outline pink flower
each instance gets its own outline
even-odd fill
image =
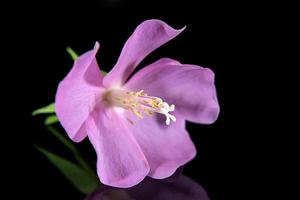
[[[134,186],[140,182],[147,176],[157,179],[162,179],[168,177],[174,173],[178,167],[184,165],[196,155],[196,150],[185,128],[185,119],[196,123],[209,124],[215,121],[219,112],[219,108],[214,83],[214,73],[209,69],[194,65],[182,64],[177,61],[167,58],[163,58],[149,65],[136,73],[128,80],[130,75],[141,61],[150,53],[157,48],[180,34],[184,29],[176,30],[159,20],[148,20],[139,25],[127,41],[115,66],[104,78],[101,74],[95,57],[100,45],[96,43],[94,49],[89,51],[82,55],[76,60],[72,69],[59,85],[56,96],[55,109],[59,120],[71,139],[76,142],[81,142],[87,135],[96,151],[98,159],[97,164],[97,171],[101,182],[107,185],[124,188]]]

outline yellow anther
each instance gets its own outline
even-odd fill
[[[162,99],[158,98],[157,98],[153,100],[152,100],[150,105],[154,108],[160,108],[163,102]]]
[[[135,109],[132,109],[132,112],[137,116],[142,119],[143,119],[143,115],[142,117],[141,112]]]
[[[148,116],[152,116],[153,114],[153,112],[148,109],[144,109],[144,111]]]
[[[139,118],[143,119],[145,114],[148,116],[152,116],[155,112],[156,113],[162,114],[166,116],[166,124],[169,125],[171,120],[175,123],[176,119],[170,112],[174,111],[175,107],[174,104],[170,105],[166,102],[165,102],[160,98],[152,96],[148,96],[144,91],[145,90],[141,90],[137,92],[128,91],[119,89],[112,89],[107,92],[103,98],[108,104],[109,105],[123,108],[130,111]]]

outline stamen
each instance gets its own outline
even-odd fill
[[[166,124],[169,125],[171,120],[174,122],[176,121],[176,117],[173,115],[169,113],[175,110],[175,105],[173,104],[169,105],[168,103],[163,101],[162,99],[157,97],[149,96],[142,90],[135,92],[116,89],[115,89],[108,91],[104,97],[104,100],[113,106],[121,107],[125,109],[130,111],[138,117],[142,119],[144,118],[143,113],[144,113],[149,116],[151,116],[155,113],[159,113],[165,115],[166,119]]]

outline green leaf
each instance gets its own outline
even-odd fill
[[[101,71],[102,75],[104,76],[108,73],[106,71],[102,70]]]
[[[72,152],[75,158],[80,165],[90,174],[94,176],[96,176],[96,175],[85,159],[84,159],[82,155],[78,149],[71,141],[61,134],[58,130],[51,126],[47,126],[47,129],[63,144]]]
[[[55,115],[51,115],[47,117],[44,123],[45,125],[49,125],[59,122],[59,121],[56,115],[54,114]]]
[[[97,177],[92,176],[82,168],[74,163],[49,151],[45,149],[38,146],[36,146],[37,150],[44,154],[51,163],[69,180],[79,191],[85,194],[91,193],[92,192],[98,187],[99,183]]]
[[[32,112],[33,117],[34,116],[38,114],[44,114],[55,113],[55,108],[54,103],[52,103],[44,107],[38,109]]]
[[[72,49],[69,47],[67,47],[66,50],[69,54],[73,60],[74,61],[78,58],[78,54]]]
[[[69,140],[61,134],[58,130],[51,126],[47,126],[47,128],[58,140],[68,148],[71,152],[75,153],[79,152],[78,151],[75,145]]]

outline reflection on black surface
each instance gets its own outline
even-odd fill
[[[209,200],[206,192],[203,187],[193,180],[188,177],[183,175],[179,175],[176,179],[160,180],[153,179],[147,178],[142,182],[136,186],[126,189],[115,188],[106,186],[102,186],[94,192],[88,196],[85,200]]]

